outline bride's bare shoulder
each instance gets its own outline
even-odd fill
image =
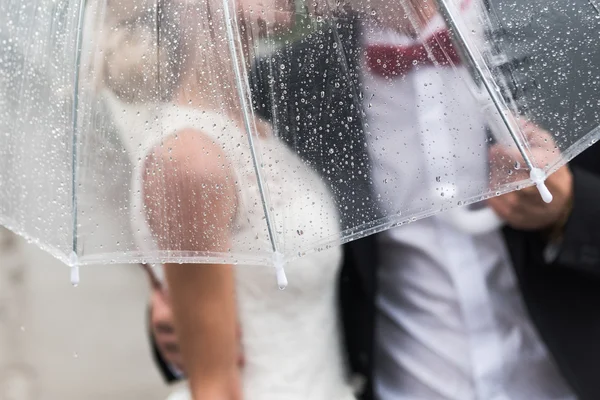
[[[177,243],[161,243],[167,248],[184,246],[188,250],[205,250],[212,245],[189,233],[198,231],[196,224],[200,223],[203,227],[203,238],[217,237],[226,230],[235,215],[237,202],[233,169],[221,146],[208,135],[199,130],[186,128],[176,132],[154,147],[146,157],[142,173],[143,181],[143,198],[149,225],[157,237],[173,240]]]

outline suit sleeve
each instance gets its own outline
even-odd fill
[[[566,225],[564,234],[557,257],[554,263],[558,266],[578,269],[600,275],[600,175],[582,167],[572,166],[574,199],[573,208],[571,215]]]
[[[554,79],[553,84],[541,85],[536,79],[553,75],[555,70],[565,67],[564,60],[547,51],[547,47],[573,50],[566,53],[571,63],[588,64],[598,60],[596,52],[587,53],[569,45],[585,39],[591,30],[586,22],[584,13],[557,13],[551,10],[539,10],[537,17],[524,24],[506,24],[527,8],[527,2],[522,2],[515,8],[498,8],[499,1],[487,1],[491,12],[491,35],[497,44],[498,64],[493,66],[495,75],[504,77],[507,96],[537,124],[555,134],[569,135],[563,121],[566,109],[576,110],[581,113],[577,121],[597,121],[597,110],[587,105],[586,101],[595,101],[593,91],[587,91],[582,95],[579,90],[571,90],[582,83],[571,79]],[[600,277],[600,149],[597,143],[579,155],[569,164],[573,173],[573,183],[574,199],[572,212],[559,243],[547,243],[543,234],[538,236],[542,248],[544,264],[594,274]],[[577,23],[582,28],[573,31],[571,35],[564,35],[565,28]],[[543,38],[538,37],[542,28],[549,28]],[[573,120],[573,126],[578,127],[578,122]]]

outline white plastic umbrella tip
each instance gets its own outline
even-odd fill
[[[547,187],[545,183],[546,175],[544,171],[538,168],[533,168],[530,173],[530,177],[536,186],[544,202],[549,203],[553,201],[553,196]]]

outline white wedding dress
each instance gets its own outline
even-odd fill
[[[274,268],[243,265],[236,265],[236,286],[245,362],[242,372],[243,400],[351,400],[355,398],[345,372],[336,304],[336,282],[341,261],[341,249],[337,247],[308,255],[285,265],[289,286],[282,292],[277,286]],[[125,105],[108,96],[124,143],[128,149],[134,167],[131,192],[132,221],[137,243],[145,251],[156,251],[143,212],[140,185],[142,163],[147,153],[167,137],[185,128],[197,129],[221,145],[237,176],[238,205],[232,238],[234,251],[248,252],[252,248],[266,250],[270,247],[257,183],[245,132],[225,120],[217,114],[176,106],[163,106],[150,112],[147,107]],[[338,230],[338,215],[328,190],[319,177],[277,139],[271,138],[256,140],[263,156],[264,177],[267,182],[274,213],[287,250],[298,246],[300,242],[336,234]],[[192,399],[185,387],[169,399],[186,400]],[[160,121],[154,126],[149,126],[147,121]]]

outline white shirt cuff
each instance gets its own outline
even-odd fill
[[[547,244],[543,251],[543,255],[544,261],[548,264],[554,263],[553,262],[557,259],[561,249],[562,245],[562,240],[554,240],[556,241],[552,241]]]

